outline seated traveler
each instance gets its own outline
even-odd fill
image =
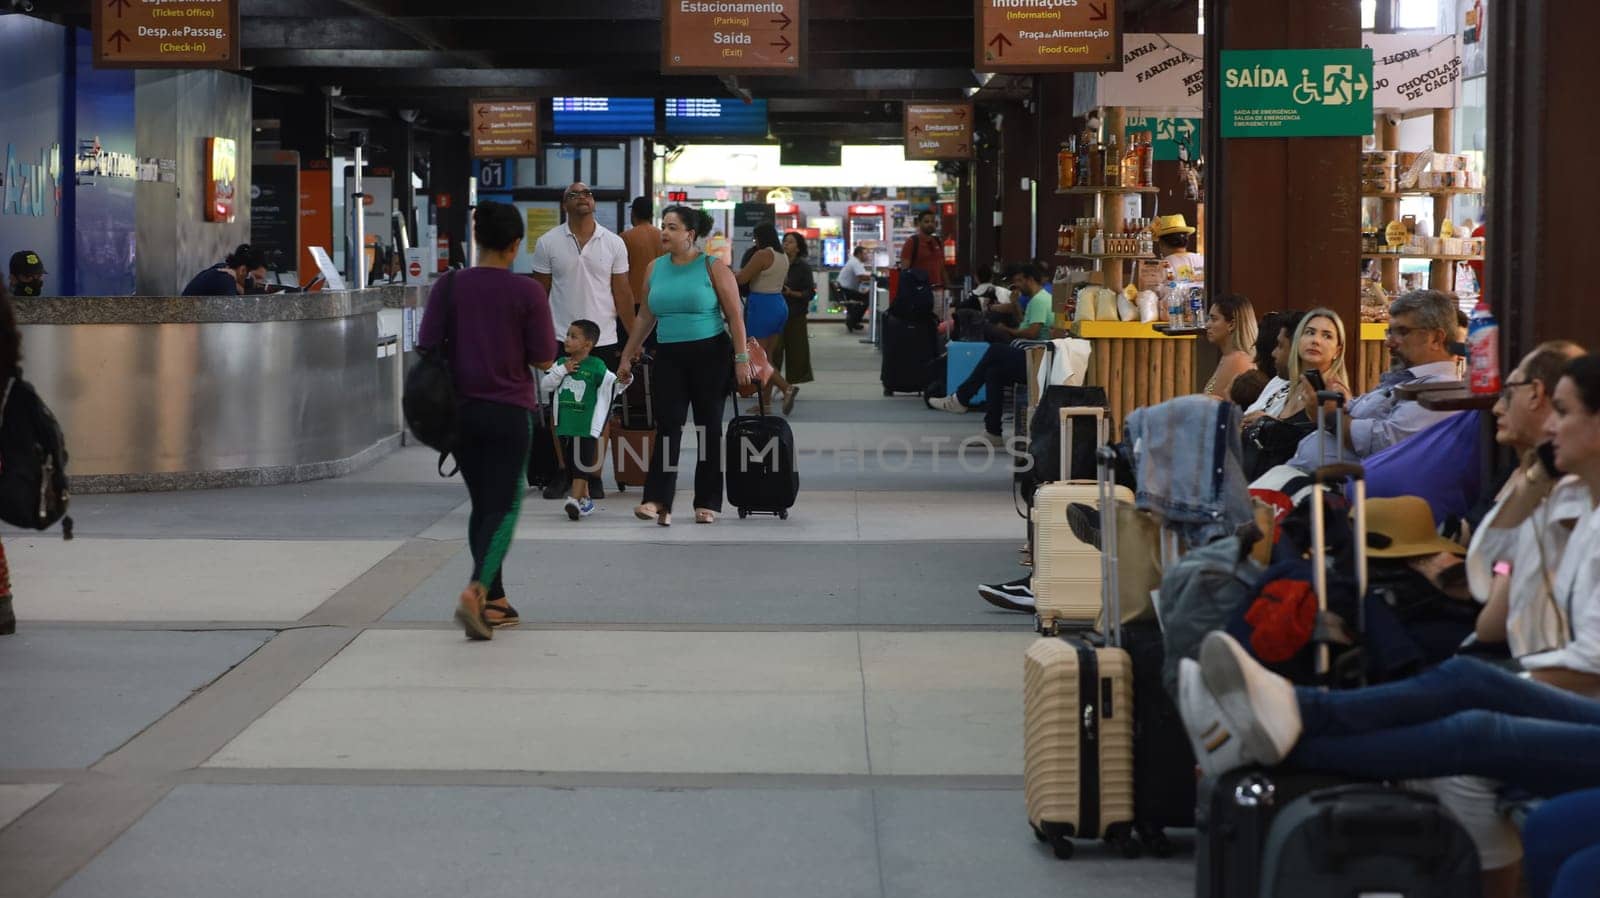
[[[223,261],[198,273],[182,291],[182,296],[233,296],[248,293],[253,282],[266,283],[267,276],[264,253],[248,244],[242,244]]]
[[[953,392],[946,396],[926,400],[931,408],[956,413],[966,413],[979,390],[987,387],[989,400],[985,406],[985,430],[987,439],[994,445],[1002,445],[1003,404],[999,399],[1005,387],[1026,382],[1027,363],[1025,350],[1006,344],[990,344],[970,376]],[[1012,328],[1005,325],[994,326],[1011,339],[1043,340],[1061,335],[1051,326],[1054,318],[1053,304],[1043,282],[1044,274],[1037,266],[1026,264],[1012,268],[1010,275],[1014,295],[1036,298],[1028,303],[1027,312],[1020,327]]]
[[[1415,290],[1392,302],[1386,344],[1398,368],[1384,375],[1377,389],[1352,400],[1344,413],[1345,446],[1334,445],[1335,421],[1329,416],[1327,432],[1307,435],[1288,464],[1309,472],[1325,458],[1332,460],[1340,455],[1364,458],[1403,441],[1457,413],[1427,410],[1414,400],[1402,400],[1394,391],[1401,384],[1458,380],[1456,360],[1450,349],[1456,326],[1455,298],[1450,294],[1432,290]]]
[[[1295,353],[1294,346],[1299,324],[1303,314],[1292,309],[1281,312],[1270,313],[1264,321],[1258,339],[1257,366],[1271,378],[1255,402],[1245,409],[1244,422],[1246,426],[1263,416],[1279,416],[1293,387],[1290,365]],[[1263,343],[1268,344],[1266,361],[1262,361]]]

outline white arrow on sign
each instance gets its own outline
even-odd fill
[[[1369,93],[1369,83],[1367,78],[1364,73],[1358,75],[1357,79],[1354,83],[1357,99],[1365,99]]]

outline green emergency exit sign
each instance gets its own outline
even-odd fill
[[[1371,49],[1316,49],[1308,50],[1230,51],[1222,52],[1221,133],[1224,138],[1335,136],[1363,136],[1372,133],[1374,112],[1372,99],[1373,57]]]

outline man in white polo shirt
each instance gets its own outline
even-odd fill
[[[602,360],[614,372],[620,360],[619,323],[625,331],[635,327],[635,301],[628,278],[629,264],[627,247],[619,236],[596,221],[593,190],[580,181],[569,186],[562,199],[567,221],[540,237],[533,251],[534,278],[547,290],[556,335],[565,335],[573,320],[587,319],[597,323],[602,331],[592,354]]]

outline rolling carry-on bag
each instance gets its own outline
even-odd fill
[[[737,416],[729,423],[725,438],[726,489],[728,502],[737,509],[740,519],[753,513],[770,514],[786,519],[798,496],[799,480],[794,436],[787,419],[767,414],[764,391],[760,391],[759,414]]]
[[[1123,648],[1113,552],[1102,557],[1105,639],[1085,634],[1040,637],[1027,649],[1024,661],[1024,784],[1028,818],[1037,839],[1050,844],[1057,858],[1071,858],[1075,839],[1103,839],[1133,858],[1142,848],[1134,835],[1135,776],[1133,667],[1131,658]],[[1102,502],[1111,502],[1112,485],[1102,476],[1100,484]],[[1107,544],[1115,546],[1115,521],[1107,521]]]
[[[892,313],[882,316],[882,355],[880,377],[885,396],[897,393],[922,393],[928,384],[930,364],[938,357],[937,321],[930,315],[907,317]]]
[[[655,434],[654,429],[631,429],[614,421],[611,430],[611,445],[614,475],[619,489],[624,491],[628,486],[644,487],[648,473]]]
[[[1068,525],[1067,510],[1072,503],[1101,508],[1099,480],[1081,480],[1072,478],[1073,420],[1085,416],[1095,421],[1097,446],[1106,446],[1109,430],[1104,408],[1091,407],[1063,407],[1060,412],[1060,480],[1040,486],[1033,498],[1032,518],[1034,538],[1032,587],[1035,595],[1037,624],[1040,632],[1049,635],[1061,629],[1087,629],[1095,627],[1101,613],[1102,551],[1078,538]],[[1132,492],[1122,487],[1112,488],[1112,509],[1116,499],[1133,500]],[[1102,522],[1116,515],[1101,514]]]
[[[621,426],[629,430],[642,431],[654,430],[656,426],[653,393],[653,355],[647,352],[631,367],[632,379],[619,395],[616,404],[619,410]]]

